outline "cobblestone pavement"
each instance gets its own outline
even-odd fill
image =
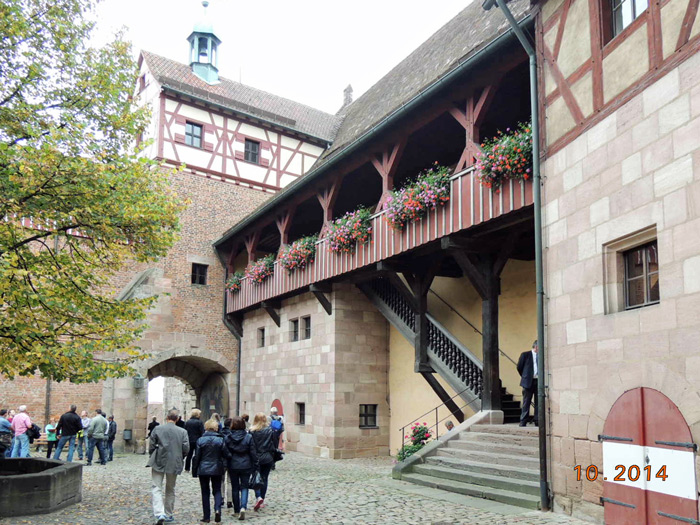
[[[560,515],[536,512],[441,492],[390,479],[392,458],[376,458],[334,461],[308,457],[290,452],[271,474],[266,507],[257,513],[249,511],[245,520],[257,524],[407,524],[430,523],[438,525],[467,524],[531,525],[550,524],[581,524],[585,522]],[[145,468],[146,456],[120,455],[105,467],[97,465],[83,468],[83,501],[79,504],[48,515],[0,520],[1,525],[30,524],[153,524],[150,503],[150,469]],[[201,518],[201,499],[198,481],[185,473],[177,479],[175,521],[177,525],[196,525]],[[223,523],[234,523],[232,509],[224,509]]]

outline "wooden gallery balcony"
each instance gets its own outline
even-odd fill
[[[450,199],[445,205],[432,211],[425,217],[407,225],[403,231],[394,231],[385,219],[383,210],[372,217],[372,232],[370,242],[356,247],[354,253],[342,254],[330,252],[325,238],[318,241],[315,260],[303,268],[290,273],[275,263],[274,274],[258,285],[246,279],[242,281],[240,290],[236,292],[227,291],[226,314],[240,313],[257,306],[263,302],[307,291],[310,285],[338,278],[355,271],[369,268],[375,264],[435,242],[443,237],[463,231],[529,206],[533,203],[532,181],[516,182],[511,181],[503,185],[498,194],[478,183],[473,167],[452,176],[450,180]]]

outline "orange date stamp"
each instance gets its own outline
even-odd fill
[[[628,467],[624,465],[616,465],[615,470],[617,475],[611,481],[622,482],[628,481],[636,482],[642,476],[646,477],[646,481],[651,481],[653,469],[650,464],[641,468],[637,465],[631,465]],[[592,482],[597,480],[599,476],[599,471],[597,465],[590,465],[584,469],[581,465],[577,465],[572,468],[577,473],[577,482],[585,478],[588,481]],[[663,464],[656,472],[654,477],[665,481],[668,477],[666,472],[667,466]],[[603,481],[608,481],[608,477],[603,477]]]

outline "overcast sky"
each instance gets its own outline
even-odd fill
[[[211,0],[208,10],[217,35],[222,41],[219,51],[219,65],[220,75],[281,96],[333,113],[342,105],[344,87],[352,83],[355,99],[359,96],[443,25],[469,4],[470,0],[439,0],[431,2],[412,0],[354,0],[350,2],[319,0],[273,0],[250,2],[231,0]],[[125,27],[127,39],[132,41],[136,52],[144,49],[184,63],[188,56],[187,36],[191,33],[194,23],[203,17],[204,10],[200,0],[104,0],[97,10],[99,35],[95,42],[103,41],[121,27]]]

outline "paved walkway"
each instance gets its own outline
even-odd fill
[[[405,524],[432,523],[437,525],[468,524],[534,525],[545,524],[580,524],[584,522],[560,515],[536,512],[474,498],[451,494],[390,479],[392,458],[378,458],[332,461],[288,453],[285,459],[271,475],[266,507],[258,513],[249,512],[245,520],[258,524]],[[96,465],[83,468],[83,500],[80,504],[49,515],[0,520],[0,524],[78,524],[83,525],[106,524],[152,524],[150,501],[150,469],[145,468],[146,456],[121,455],[105,467]],[[197,525],[201,517],[201,501],[198,481],[187,474],[182,474],[177,483],[176,523],[180,525]],[[234,523],[232,509],[224,509],[223,523]]]

